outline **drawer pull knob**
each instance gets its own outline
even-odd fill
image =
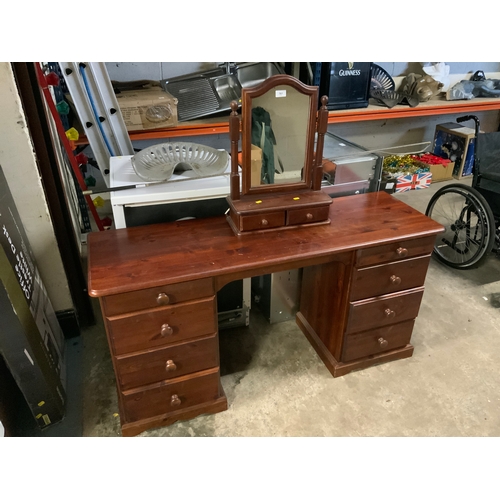
[[[167,324],[163,324],[161,327],[161,336],[164,337],[169,336],[173,334],[173,330],[171,326]]]
[[[392,310],[388,308],[383,312],[385,312],[385,316],[388,318],[394,318],[395,316],[395,311]]]
[[[162,292],[163,293],[159,293],[156,300],[159,305],[167,305],[170,303],[170,299],[168,295]]]
[[[307,213],[306,217],[308,220],[312,220],[313,218],[313,214],[309,213]]]
[[[388,343],[388,341],[383,338],[379,338],[378,341],[380,347],[383,348],[387,347]]]
[[[173,360],[167,360],[165,368],[167,372],[175,371],[177,367]]]
[[[395,275],[392,275],[390,278],[391,283],[395,285],[397,285],[401,284],[401,278]]]
[[[262,219],[261,224],[263,225],[261,226],[266,226],[268,225],[268,221],[266,219]]]
[[[181,403],[181,401],[177,394],[173,394],[171,397],[171,403],[170,401],[171,406],[179,406]]]
[[[408,255],[408,251],[407,249],[403,247],[399,247],[396,251],[396,252],[398,256],[403,258],[407,256]]]

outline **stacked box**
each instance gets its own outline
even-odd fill
[[[472,174],[474,163],[475,133],[474,129],[462,126],[456,123],[451,122],[437,125],[436,127],[433,146],[433,153],[439,157],[448,159],[455,163],[452,176],[457,179],[461,179]]]
[[[415,159],[421,164],[423,168],[428,169],[428,171],[432,173],[432,183],[437,182],[448,180],[451,180],[453,177],[454,162],[448,159],[442,158],[438,156],[432,154],[426,153],[427,154],[415,155]]]
[[[171,127],[175,127],[178,123],[177,108],[178,100],[161,88],[156,88],[126,91],[123,91],[116,95],[117,100],[126,126],[128,131],[146,130]]]
[[[0,165],[0,312],[2,319],[0,323],[0,353],[28,404],[39,426],[43,428],[62,419],[64,415],[65,403],[66,368],[64,354],[64,337],[40,276],[19,215]]]
[[[455,163],[450,161],[446,164],[436,164],[428,165],[429,169],[432,174],[432,182],[438,182],[447,180],[451,180],[453,177],[453,172]]]

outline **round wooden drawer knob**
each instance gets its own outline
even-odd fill
[[[169,336],[173,334],[173,330],[171,326],[167,324],[163,324],[161,327],[161,336],[164,337]]]
[[[159,293],[156,300],[159,305],[167,305],[170,303],[170,299],[168,295],[164,293]]]
[[[180,405],[181,403],[181,401],[177,394],[175,394],[171,396],[171,400],[170,404],[175,407]]]
[[[312,220],[313,218],[313,214],[309,213],[307,213],[306,218],[308,220]]]
[[[263,225],[261,226],[266,226],[268,225],[268,221],[266,219],[262,219],[261,224]]]
[[[378,341],[378,345],[379,343],[380,348],[386,348],[388,344],[388,341],[383,338],[379,338]]]
[[[388,308],[383,312],[385,312],[385,316],[388,318],[394,318],[395,316],[395,311],[392,310]]]
[[[167,360],[165,368],[167,372],[170,372],[175,371],[177,367],[173,360]]]
[[[391,283],[395,285],[397,285],[401,284],[401,278],[395,275],[392,275],[390,278]]]
[[[399,247],[396,251],[397,255],[402,258],[406,257],[408,255],[408,251],[407,249],[403,247]]]

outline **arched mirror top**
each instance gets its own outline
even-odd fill
[[[275,75],[256,87],[243,89],[242,94],[242,194],[254,194],[311,188],[314,157],[314,145],[318,99],[318,87],[308,86],[288,75]]]

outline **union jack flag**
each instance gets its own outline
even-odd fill
[[[396,193],[406,192],[411,190],[427,188],[431,184],[432,178],[432,172],[426,172],[424,173],[403,175],[397,176]]]

